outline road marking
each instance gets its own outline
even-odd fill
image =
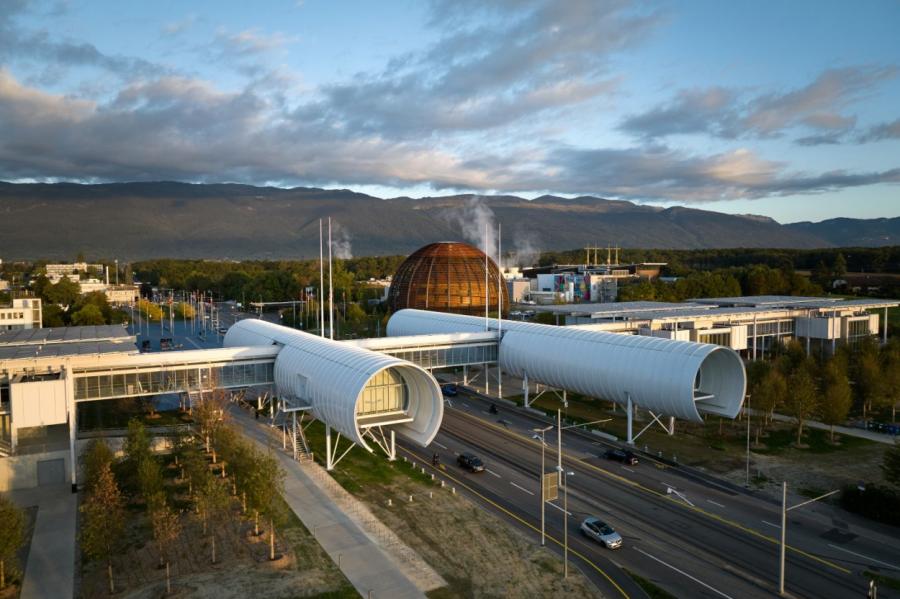
[[[880,565],[893,569],[900,570],[900,567],[866,556],[832,544],[828,544],[828,546],[834,549],[845,552],[852,555],[865,559]]]
[[[435,441],[433,442],[438,446],[445,450],[449,449],[444,445],[439,442]]]
[[[710,590],[727,599],[733,599],[732,597],[687,573],[672,565],[638,548],[634,549],[639,552],[665,566],[677,572]]]
[[[622,469],[632,473],[636,472],[635,471],[627,467],[623,466],[622,465]]]
[[[494,476],[498,478],[502,478],[501,475],[500,475],[493,471],[489,469],[485,468],[485,471]]]
[[[769,522],[765,520],[762,520],[763,523],[767,525],[775,528],[780,529],[781,527],[780,525]]]
[[[678,505],[714,520],[742,531],[749,535],[768,542],[774,545],[778,545],[780,541],[757,530],[698,507],[675,502],[673,505]],[[597,472],[604,476],[614,479],[626,485],[662,499],[667,498],[666,494],[588,462],[583,459],[565,456],[569,460],[577,462],[583,467]],[[788,550],[848,575],[852,574],[851,570],[803,550],[794,546],[788,545]],[[524,439],[528,443],[533,444],[537,450],[541,445],[536,441],[530,439],[526,436],[516,435],[505,429],[491,423],[460,412],[461,416],[473,419],[500,432]],[[556,448],[550,448],[551,456]]]
[[[533,496],[534,494],[533,492],[520,486],[514,482],[509,483],[515,487],[524,492],[528,493],[528,494]]]
[[[573,515],[572,514],[555,504],[551,502],[547,502],[548,504],[569,516]]]
[[[467,489],[469,492],[500,511],[504,513],[526,527],[537,533],[542,532],[538,528],[506,508],[486,496],[470,486],[460,479],[454,477],[446,472],[442,472],[441,474],[461,487]],[[629,599],[629,595],[611,578],[609,574],[586,556],[578,551],[570,547],[569,552],[578,557],[599,573],[625,598]],[[563,542],[550,534],[545,534],[546,538],[553,542],[559,547],[563,547]],[[408,454],[413,457],[418,457],[418,455],[401,446],[400,451]]]
[[[710,499],[707,499],[708,502],[721,508],[725,508],[725,505],[722,504]]]
[[[674,485],[661,481],[662,484],[674,490],[677,490],[677,486],[676,488]]]

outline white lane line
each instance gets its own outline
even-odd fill
[[[632,473],[636,472],[630,468],[623,466],[622,465],[622,469]]]
[[[687,573],[672,565],[638,548],[634,549],[639,552],[665,566],[677,572],[710,590],[727,599],[733,599],[732,597]]]
[[[494,476],[498,478],[502,478],[501,475],[500,475],[493,471],[489,469],[485,468],[485,471]]]
[[[555,508],[569,516],[573,515],[559,506],[551,502],[547,502],[548,504],[549,505]]]
[[[832,544],[827,545],[832,548],[858,557],[895,570],[900,570],[900,567],[884,562],[878,560],[849,550]]]
[[[725,505],[722,504],[710,499],[707,499],[708,502],[721,508],[725,508]]]
[[[674,485],[661,481],[662,484],[673,489],[673,490],[677,490],[677,486],[676,488]]]
[[[769,522],[765,520],[762,520],[763,523],[769,526],[780,529],[781,527],[780,525]]]
[[[433,441],[435,444],[445,450],[447,450],[447,446],[444,445],[439,442],[435,441]]]
[[[533,496],[534,494],[533,492],[520,486],[513,482],[509,483],[515,487],[524,492],[528,493],[528,494]]]

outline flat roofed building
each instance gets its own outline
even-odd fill
[[[4,331],[11,331],[29,329],[40,329],[42,325],[42,309],[41,300],[37,298],[20,298],[18,299],[13,299],[10,306],[0,306],[0,334]]]

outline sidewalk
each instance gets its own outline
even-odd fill
[[[339,564],[341,570],[362,597],[381,599],[423,598],[426,592],[446,585],[445,581],[414,552],[373,516],[366,507],[352,497],[342,488],[319,466],[313,463],[299,463],[281,451],[279,441],[272,435],[273,429],[257,422],[240,410],[233,410],[234,421],[263,450],[275,445],[274,453],[286,473],[284,499],[334,562]]]
[[[74,578],[76,539],[77,496],[71,492],[70,484],[11,491],[7,496],[20,507],[38,506],[34,531],[31,541],[20,598],[25,599],[72,599],[74,591]]]
[[[894,445],[900,438],[863,429],[843,426],[834,426],[835,432],[839,434],[861,438],[890,445]],[[809,420],[804,421],[805,427],[829,431],[831,430],[831,426],[817,421]],[[772,415],[772,419],[781,422],[795,422],[794,417],[776,413]],[[754,415],[762,415],[760,411],[751,408],[749,411]]]

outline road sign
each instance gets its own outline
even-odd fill
[[[543,502],[552,501],[558,499],[559,476],[559,472],[552,472],[550,473],[544,473],[542,480],[542,492]]]

